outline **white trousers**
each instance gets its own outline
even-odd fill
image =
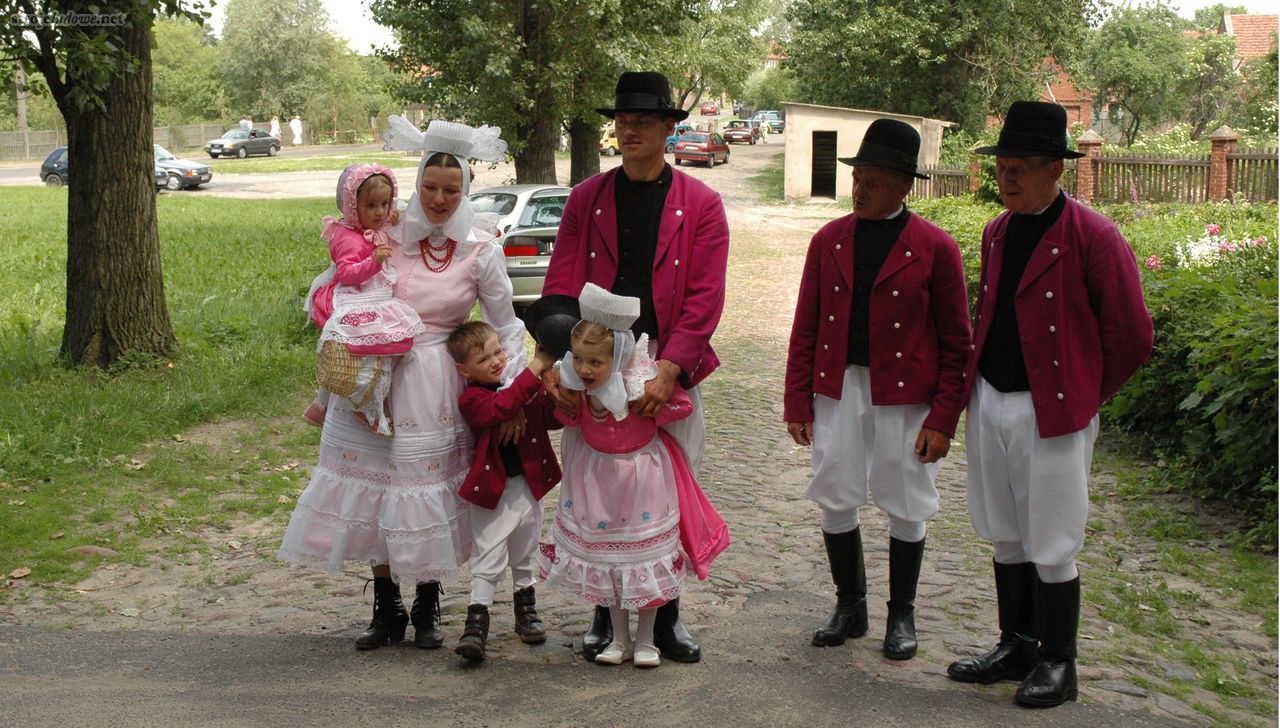
[[[509,478],[496,507],[492,510],[469,504],[474,542],[470,570],[472,575],[471,604],[491,605],[499,582],[509,565],[515,590],[534,585],[537,573],[536,554],[542,527],[543,513],[540,503],[534,499],[525,478],[521,475]]]
[[[1053,582],[1067,581],[1076,576],[1075,559],[1083,545],[1088,508],[1088,477],[1099,424],[1096,414],[1084,430],[1053,438],[1040,438],[1030,392],[1001,393],[980,377],[974,386],[966,417],[966,446],[968,461],[968,503],[972,523],[979,536],[997,544],[997,560],[1006,563],[1035,562],[1043,580]]]
[[[868,367],[851,365],[845,369],[841,400],[818,394],[814,400],[813,477],[804,494],[823,509],[824,529],[831,533],[847,532],[858,525],[857,510],[872,497],[876,505],[893,520],[920,525],[903,529],[914,533],[892,534],[912,542],[924,537],[922,524],[938,512],[939,498],[934,482],[939,467],[938,463],[922,464],[914,451],[916,439],[930,410],[929,404],[873,406]]]

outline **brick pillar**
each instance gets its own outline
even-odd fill
[[[1104,138],[1091,128],[1077,139],[1078,150],[1086,156],[1077,159],[1075,198],[1086,201],[1093,201],[1098,187]]]
[[[1210,201],[1225,201],[1230,199],[1234,186],[1234,172],[1227,156],[1235,150],[1240,137],[1230,126],[1223,125],[1209,137],[1211,144],[1210,166],[1208,182],[1207,196]]]
[[[968,187],[970,194],[976,193],[980,186],[980,177],[981,171],[978,158],[976,154],[971,153],[969,157],[968,173]]]

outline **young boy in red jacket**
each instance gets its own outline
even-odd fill
[[[483,661],[489,625],[489,612],[499,579],[510,564],[514,586],[515,631],[527,645],[545,642],[545,629],[536,612],[534,585],[537,573],[535,561],[543,515],[540,499],[560,481],[561,471],[546,431],[561,426],[554,416],[554,405],[542,389],[540,374],[554,362],[548,353],[539,353],[508,387],[500,390],[506,357],[495,330],[487,323],[477,321],[464,324],[453,331],[445,344],[461,374],[469,381],[459,399],[460,411],[475,435],[475,452],[470,471],[458,495],[469,503],[474,543],[471,562],[472,586],[464,633],[454,652],[471,661]],[[502,432],[503,424],[513,420],[520,424],[509,433]]]

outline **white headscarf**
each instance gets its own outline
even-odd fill
[[[420,240],[428,239],[438,244],[446,238],[462,242],[468,240],[477,221],[469,199],[470,176],[469,159],[496,162],[503,160],[507,145],[500,137],[501,128],[486,126],[475,128],[459,123],[432,119],[425,133],[402,116],[394,115],[389,117],[390,128],[384,133],[384,149],[390,151],[421,151],[423,155],[419,163],[414,193],[400,222],[399,239],[407,254],[416,254]],[[451,217],[441,225],[430,222],[419,198],[425,168],[428,161],[433,155],[441,152],[450,154],[458,161],[462,174],[462,198]]]
[[[614,295],[591,283],[587,283],[580,294],[579,303],[582,320],[605,326],[613,331],[613,359],[610,375],[604,384],[589,393],[619,421],[627,417],[627,403],[644,395],[644,383],[657,375],[656,363],[648,356],[648,336],[643,333],[637,342],[630,328],[639,316],[639,299]],[[559,364],[561,385],[572,390],[585,390],[586,386],[574,369],[574,357],[570,349]]]

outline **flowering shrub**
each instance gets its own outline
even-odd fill
[[[1251,539],[1260,542],[1274,541],[1276,522],[1277,466],[1277,246],[1271,238],[1259,235],[1230,240],[1219,224],[1208,224],[1199,238],[1188,237],[1163,259],[1158,253],[1148,256],[1142,270],[1147,303],[1155,322],[1156,340],[1152,358],[1102,410],[1112,425],[1140,434],[1153,443],[1157,454],[1165,460],[1168,482],[1225,498],[1256,518]]]

